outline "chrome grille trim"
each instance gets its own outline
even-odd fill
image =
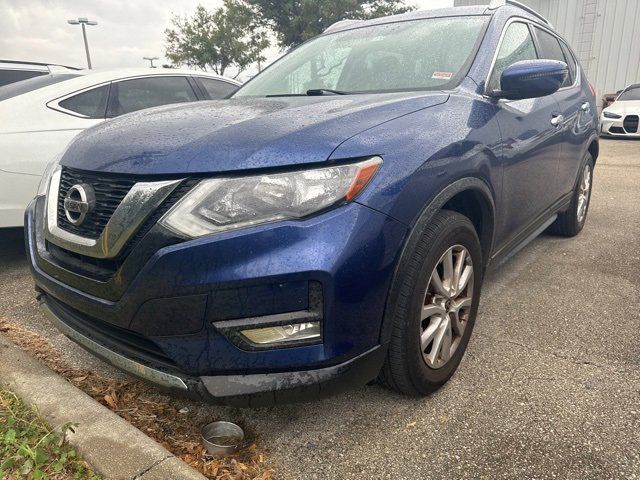
[[[126,245],[128,241],[145,221],[184,179],[153,182],[141,182],[134,184],[118,206],[97,239],[84,237],[64,230],[58,226],[58,198],[62,171],[58,170],[52,176],[47,193],[45,219],[45,238],[50,242],[58,246],[76,253],[96,258],[104,259],[115,258]]]
[[[136,182],[134,179],[108,176],[66,168],[62,168],[58,204],[58,224],[62,229],[87,238],[98,238],[117,207]],[[75,225],[67,220],[64,209],[65,197],[70,188],[79,184],[88,184],[94,189],[96,200],[96,205],[91,214],[81,225]]]

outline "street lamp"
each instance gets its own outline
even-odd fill
[[[90,69],[92,68],[90,56],[89,51],[85,25],[89,25],[93,26],[98,24],[97,21],[91,21],[84,17],[79,17],[81,18],[68,20],[68,24],[75,25],[81,24],[82,30],[87,60],[88,68]]]
[[[153,63],[154,60],[158,60],[160,58],[158,57],[143,57],[144,60],[146,60],[150,61],[150,68],[155,68],[154,64]]]

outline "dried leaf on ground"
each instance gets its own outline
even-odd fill
[[[62,358],[47,339],[9,320],[0,318],[0,331],[14,343],[34,356],[80,389],[151,437],[175,455],[209,478],[216,480],[273,480],[273,470],[268,467],[263,454],[252,444],[231,457],[218,458],[208,455],[198,440],[201,427],[192,416],[179,413],[185,402],[159,393],[152,387],[137,381],[119,381],[104,377],[90,370],[74,368]]]

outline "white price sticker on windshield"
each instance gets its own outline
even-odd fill
[[[452,78],[453,74],[452,72],[436,71],[432,74],[432,79],[440,79],[449,80]]]

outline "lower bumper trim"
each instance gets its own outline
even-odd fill
[[[206,377],[199,377],[206,392],[204,396],[214,403],[248,407],[262,407],[276,404],[312,400],[334,394],[355,386],[361,386],[373,380],[378,376],[386,355],[387,347],[379,345],[341,364],[313,370],[241,375],[226,375]]]
[[[57,316],[49,307],[46,303],[41,304],[44,312],[51,322],[66,336],[93,354],[120,369],[165,388],[188,391],[188,388],[184,381],[179,377],[150,367],[130,359],[101,345],[74,329],[70,327]]]
[[[155,368],[125,356],[99,343],[67,323],[47,304],[46,295],[41,304],[44,312],[53,324],[66,336],[99,358],[120,369],[159,387],[202,399],[211,403],[241,407],[262,407],[282,403],[311,400],[343,391],[353,386],[360,386],[373,380],[377,377],[386,356],[387,345],[379,345],[345,362],[327,367],[301,371],[281,372],[258,374],[191,377],[187,375],[175,374]]]

